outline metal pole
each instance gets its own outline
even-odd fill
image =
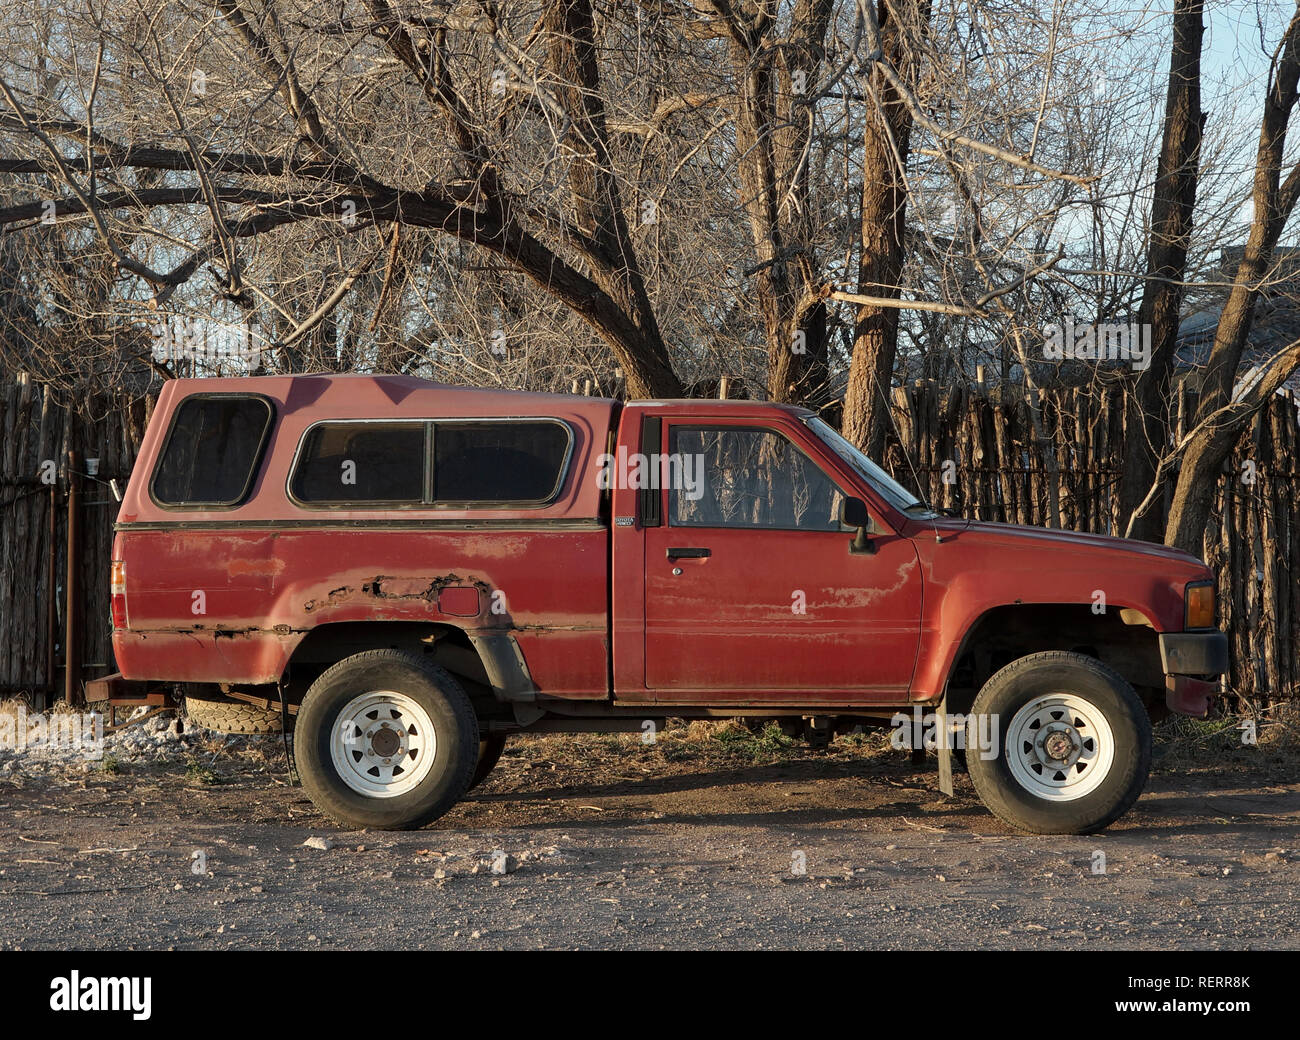
[[[56,675],[57,669],[56,646],[58,634],[57,627],[57,484],[52,484],[49,489],[46,591],[47,619],[46,618],[47,636],[45,680],[49,691],[47,705],[52,703],[57,685]]]
[[[79,490],[78,457],[74,450],[69,449],[67,457],[68,473],[66,612],[65,663],[65,700],[68,705],[73,705],[79,698],[80,664],[79,629],[78,623],[80,534],[79,527]]]

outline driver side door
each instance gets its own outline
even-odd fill
[[[661,491],[660,524],[645,528],[645,683],[656,703],[846,704],[905,703],[918,647],[922,580],[913,543],[876,523],[869,554],[852,554],[853,532],[839,522],[841,501],[859,493],[792,439],[788,430],[741,420],[668,420],[664,423],[661,448],[670,458],[688,462],[681,472],[697,474],[694,482],[670,481]]]

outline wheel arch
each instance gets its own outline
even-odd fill
[[[483,632],[443,622],[405,621],[343,621],[318,624],[297,644],[285,663],[282,682],[298,689],[333,664],[355,654],[376,649],[396,649],[423,656],[452,673],[473,692],[489,694],[498,701],[532,701],[537,693],[523,653],[511,632]]]
[[[948,697],[948,710],[954,714],[967,711],[982,685],[1003,666],[1018,658],[1049,650],[1079,651],[1109,665],[1139,690],[1164,684],[1157,633],[1148,610],[1111,603],[1103,613],[1094,613],[1091,603],[1021,603],[993,605],[974,617],[951,649],[937,689]]]

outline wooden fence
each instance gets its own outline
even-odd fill
[[[109,570],[114,523],[118,505],[109,481],[124,489],[142,439],[152,402],[111,396],[79,401],[76,408],[66,408],[47,390],[21,374],[0,385],[0,667],[0,697],[24,692],[39,705],[65,693],[69,644],[68,607],[72,601],[72,688],[79,693],[83,681],[113,671],[109,612]],[[72,567],[69,569],[69,517],[74,517]]]
[[[22,376],[0,384],[0,696],[26,690],[41,698],[63,695],[66,685],[68,588],[74,590],[73,687],[113,669],[108,611],[112,528],[118,509],[108,481],[125,488],[153,402],[108,396],[65,409],[44,389]],[[959,390],[918,382],[893,393],[898,433],[883,461],[895,477],[932,501],[972,518],[1121,534],[1115,501],[1124,431],[1122,392],[1117,388],[1043,391],[1032,400],[1044,438],[1036,438],[1029,400],[1021,388]],[[1260,705],[1300,695],[1300,489],[1296,459],[1300,432],[1294,400],[1278,396],[1242,437],[1220,480],[1214,515],[1206,533],[1205,555],[1219,579],[1221,616],[1232,645],[1232,689]],[[1180,388],[1177,407],[1180,428],[1193,412],[1194,396]],[[68,516],[75,514],[73,568],[68,568]]]

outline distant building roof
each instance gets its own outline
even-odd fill
[[[1242,383],[1281,350],[1300,338],[1300,246],[1281,247],[1275,252],[1273,273],[1256,300],[1253,323],[1243,352],[1240,374]],[[1189,286],[1178,336],[1174,366],[1183,371],[1198,371],[1207,365],[1221,315],[1245,247],[1233,246],[1222,249],[1218,265],[1201,285]],[[1284,386],[1300,392],[1300,370],[1288,379]]]

